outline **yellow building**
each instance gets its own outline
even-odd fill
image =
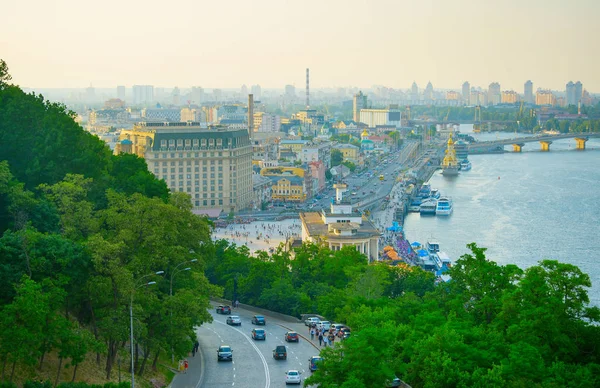
[[[516,103],[519,99],[518,93],[514,91],[510,90],[512,91],[504,91],[502,92],[501,101],[503,103],[512,104]]]
[[[556,98],[552,92],[553,91],[547,90],[538,90],[536,93],[536,105],[544,105],[555,106],[556,104]]]
[[[350,144],[342,144],[334,148],[338,150],[343,153],[344,160],[357,161],[358,161],[360,152],[360,148],[354,145]]]
[[[272,183],[271,190],[271,199],[278,201],[301,202],[306,199],[311,191],[312,176],[308,176],[308,180],[305,179],[306,172],[304,169],[296,167],[268,167],[261,170],[260,175],[264,176],[270,179]]]
[[[289,149],[296,153],[298,153],[302,152],[303,147],[309,143],[309,141],[307,140],[281,140],[279,143],[279,148],[282,149]]]

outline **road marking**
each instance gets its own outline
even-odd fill
[[[270,388],[270,374],[268,365],[266,360],[263,354],[251,339],[251,338],[239,329],[226,325],[227,326],[241,334],[255,350],[259,356],[263,364],[263,366],[265,374],[265,388]],[[224,323],[218,321],[214,321],[220,324],[225,325]]]

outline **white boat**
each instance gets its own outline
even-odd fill
[[[453,200],[448,197],[442,197],[438,200],[436,210],[436,215],[440,215],[444,216],[451,215],[453,211]]]
[[[449,270],[452,266],[452,262],[449,256],[444,252],[440,251],[441,252],[437,252],[433,258],[436,268],[436,275],[440,276],[440,275]]]
[[[440,198],[441,195],[438,189],[432,189],[430,195],[431,198],[436,199],[436,200]]]
[[[416,198],[417,199],[413,199],[413,201],[409,204],[408,211],[411,212],[420,212],[420,207],[421,203],[420,199]]]
[[[470,161],[468,160],[463,160],[460,165],[461,172],[462,171],[467,171],[471,170],[472,166]]]
[[[434,215],[436,214],[437,202],[435,199],[430,199],[426,201],[421,203],[420,208],[420,214],[423,215]]]

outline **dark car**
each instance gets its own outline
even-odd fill
[[[251,323],[257,325],[265,325],[266,323],[264,316],[260,315],[254,315],[251,320]]]
[[[216,313],[219,314],[231,314],[231,307],[227,305],[219,305],[216,309]]]
[[[217,351],[218,361],[224,360],[227,361],[232,361],[232,351],[231,347],[226,345],[223,345],[219,347]]]
[[[309,362],[309,369],[312,373],[313,372],[316,370],[317,370],[318,366],[317,364],[322,361],[322,357],[318,356],[313,356],[308,360]]]
[[[299,342],[299,334],[293,331],[289,331],[285,333],[285,341],[288,342]]]
[[[287,358],[287,350],[285,346],[281,345],[278,345],[273,351],[273,358],[276,359],[286,360]]]
[[[251,335],[254,340],[266,340],[266,332],[264,329],[260,329],[257,328],[253,329],[252,330]]]
[[[349,328],[346,327],[339,330],[343,333],[343,337],[341,338],[345,339],[349,338],[351,334],[351,332]]]

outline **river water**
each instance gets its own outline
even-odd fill
[[[404,227],[408,240],[424,243],[431,238],[439,241],[443,250],[455,260],[468,251],[465,244],[472,242],[487,248],[487,258],[503,265],[511,263],[523,268],[535,265],[542,259],[552,259],[576,265],[592,279],[592,286],[589,293],[591,304],[600,306],[600,207],[598,202],[600,191],[600,139],[589,139],[586,151],[575,151],[575,140],[568,139],[553,142],[550,152],[539,152],[539,143],[527,143],[522,153],[512,153],[468,156],[473,166],[471,170],[453,178],[443,177],[438,170],[430,180],[431,186],[454,200],[454,213],[448,217],[432,216],[422,217],[417,213],[410,213],[406,218]],[[512,138],[515,134],[499,133],[483,133],[472,135],[481,140],[493,140],[497,138]],[[472,132],[472,126],[461,126],[461,132],[466,133]]]

